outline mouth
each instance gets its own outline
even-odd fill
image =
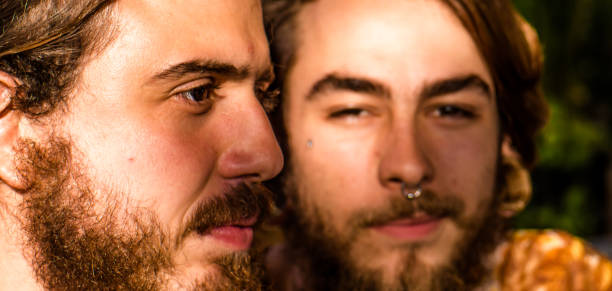
[[[418,213],[408,218],[403,218],[386,222],[383,224],[377,225],[372,227],[373,230],[379,233],[389,237],[407,242],[423,241],[432,236],[439,228],[440,224],[445,217],[433,216],[422,213]]]
[[[207,236],[213,239],[221,242],[235,250],[247,250],[251,246],[253,239],[253,228],[259,219],[256,215],[252,217],[213,227],[204,232],[199,232],[200,235]]]

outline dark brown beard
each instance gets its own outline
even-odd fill
[[[198,283],[193,290],[222,291],[255,291],[270,290],[268,286],[263,284],[261,280],[264,275],[264,269],[262,264],[263,258],[262,252],[251,249],[248,254],[244,253],[238,253],[224,256],[215,261],[221,268],[223,280],[216,280],[216,282],[208,281],[203,281]]]
[[[326,223],[323,214],[313,205],[308,205],[301,199],[293,179],[290,174],[282,192],[289,194],[286,215],[282,228],[285,232],[292,262],[298,265],[303,275],[302,281],[308,284],[303,290],[424,290],[470,290],[478,286],[489,271],[484,265],[484,257],[491,253],[503,238],[507,227],[507,221],[496,212],[497,206],[500,202],[496,199],[489,205],[481,205],[489,210],[481,216],[471,219],[462,217],[464,206],[461,200],[451,197],[440,198],[433,193],[425,192],[423,196],[412,203],[400,197],[391,201],[385,209],[368,210],[357,213],[349,221],[344,233],[340,234]],[[450,218],[465,232],[464,236],[455,247],[449,265],[427,270],[419,263],[414,252],[420,247],[417,243],[405,250],[404,265],[396,267],[400,270],[395,283],[384,285],[381,270],[367,270],[357,267],[351,257],[352,243],[361,229],[403,217],[408,217],[417,211],[422,211],[432,216]]]
[[[115,211],[122,209],[117,201],[118,193],[108,193],[109,197],[105,197],[102,214],[93,212],[97,202],[89,179],[79,172],[72,160],[70,143],[58,138],[52,138],[43,145],[27,140],[22,141],[18,148],[17,164],[22,179],[28,187],[24,194],[24,201],[21,206],[23,215],[22,226],[26,237],[23,251],[31,260],[34,272],[40,284],[50,290],[163,290],[168,276],[173,274],[172,244],[180,242],[180,237],[173,241],[163,232],[158,219],[154,214],[144,211],[131,214],[125,219],[119,219]],[[259,213],[265,214],[270,204],[268,195],[256,189],[244,185],[221,197],[200,205],[182,233],[184,237],[192,231],[205,231],[228,220]],[[207,282],[185,283],[198,290],[260,290],[258,265],[253,263],[250,254],[238,253],[222,257],[217,260],[224,276],[211,277]]]

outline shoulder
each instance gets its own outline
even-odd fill
[[[596,251],[581,239],[564,232],[555,230],[523,230],[512,233],[503,258],[500,265],[496,271],[496,276],[499,280],[504,290],[612,290],[612,263],[604,256]]]

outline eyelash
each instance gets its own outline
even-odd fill
[[[348,108],[336,111],[335,111],[329,114],[329,118],[335,119],[333,118],[352,117],[357,117],[361,115],[366,112],[364,109],[358,108]]]
[[[187,90],[177,93],[178,96],[180,96],[189,102],[193,103],[200,104],[205,101],[211,100],[214,96],[215,91],[221,87],[215,82],[204,84],[199,86],[193,87]],[[199,90],[198,95],[203,95],[201,100],[196,100],[196,97],[192,95],[190,98],[188,94]]]
[[[201,85],[192,87],[190,89],[184,90],[175,94],[177,96],[188,103],[198,107],[205,107],[204,113],[212,106],[213,102],[218,95],[215,92],[221,88],[221,84],[213,79],[209,79],[210,81]],[[270,113],[274,111],[278,105],[280,92],[278,89],[272,90],[267,90],[267,86],[255,86],[254,90],[256,97],[260,102],[266,113]]]
[[[256,87],[255,92],[256,96],[262,105],[266,113],[270,113],[274,111],[277,107],[279,103],[280,90],[277,89],[271,90],[264,89],[260,87]]]
[[[451,105],[444,105],[436,108],[435,109],[434,114],[439,117],[458,118],[463,118],[472,119],[476,117],[475,113],[470,110],[465,109],[457,106]]]
[[[472,110],[464,108],[459,106],[451,105],[444,105],[435,107],[433,112],[434,116],[440,118],[463,119],[473,119],[477,117],[476,113]],[[346,108],[331,112],[327,117],[331,119],[350,118],[355,118],[362,117],[370,112],[362,108],[354,107],[356,108]]]

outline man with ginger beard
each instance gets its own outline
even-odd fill
[[[259,272],[250,254],[253,227],[269,208],[269,192],[258,183],[276,175],[282,167],[282,156],[266,114],[275,100],[266,90],[273,77],[262,19],[261,2],[256,0],[157,1],[141,0],[103,0],[71,1],[38,0],[34,1],[3,1],[0,5],[0,112],[0,254],[0,290],[260,290]]]
[[[535,163],[535,136],[546,120],[546,105],[538,89],[541,65],[538,37],[506,0],[389,0],[316,0],[306,1],[264,0],[264,13],[269,31],[272,55],[282,93],[281,111],[276,120],[287,154],[287,170],[280,179],[285,199],[282,226],[287,242],[270,249],[268,256],[269,278],[279,290],[608,290],[612,287],[612,264],[574,236],[555,231],[533,231],[509,232],[507,220],[523,208],[531,194],[527,170]]]

